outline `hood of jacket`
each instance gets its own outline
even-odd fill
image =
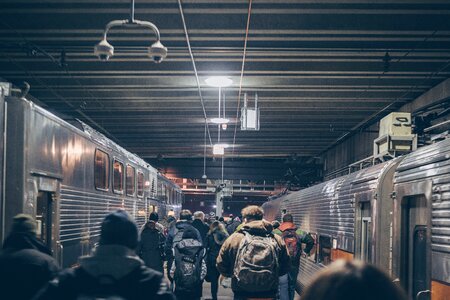
[[[249,233],[257,235],[259,234],[263,234],[272,233],[273,229],[273,227],[271,223],[265,220],[259,220],[255,221],[252,221],[243,225],[242,230],[248,231]]]
[[[82,257],[79,261],[80,265],[86,272],[95,277],[110,276],[117,280],[125,276],[137,268],[143,265],[142,259],[135,255],[134,251],[124,246],[118,245],[99,245],[94,251],[92,256]]]
[[[47,248],[44,244],[33,235],[29,233],[22,233],[18,232],[9,235],[5,240],[3,246],[3,251],[17,251],[25,249],[34,249],[38,251],[51,256],[52,254],[51,250]]]
[[[283,222],[279,227],[278,229],[283,232],[283,231],[288,230],[296,230],[297,228],[294,223],[290,222]]]
[[[219,245],[222,245],[224,242],[228,237],[229,236],[227,232],[223,232],[225,231],[218,229],[220,228],[215,228],[213,232],[211,233],[214,239],[214,242]]]
[[[180,220],[175,223],[175,227],[179,230],[183,230],[187,227],[192,226],[191,222],[184,220]]]

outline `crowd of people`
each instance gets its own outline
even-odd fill
[[[280,222],[271,223],[263,219],[263,210],[257,206],[248,206],[242,210],[240,217],[230,215],[227,222],[222,218],[210,218],[205,221],[205,213],[198,211],[193,214],[188,210],[182,210],[177,221],[172,215],[160,221],[157,212],[151,213],[147,222],[139,230],[133,219],[124,211],[119,210],[108,214],[101,224],[100,241],[90,256],[80,257],[77,267],[60,270],[50,251],[37,237],[36,223],[30,216],[22,214],[15,216],[11,231],[5,240],[0,255],[0,279],[2,299],[36,300],[55,299],[190,299],[218,299],[219,281],[231,277],[231,287],[235,300],[248,299],[269,299],[294,300],[300,261],[309,254],[314,245],[314,240],[311,235],[297,227],[291,214],[285,214]],[[406,296],[384,273],[373,266],[357,261],[338,261],[319,274],[301,295],[301,300],[380,299],[405,300]],[[204,281],[211,282],[211,295],[202,295]]]

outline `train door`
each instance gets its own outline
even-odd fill
[[[362,193],[355,195],[356,208],[356,212],[355,217],[356,217],[355,238],[355,255],[358,259],[369,262],[372,262],[371,258],[372,240],[372,229],[371,210],[371,206],[372,192],[368,193]]]
[[[60,265],[63,266],[63,250],[62,245],[59,240],[59,185],[59,180],[53,178],[41,177],[37,177],[38,189],[36,196],[36,212],[37,234],[38,236],[48,248],[53,250],[55,256],[58,260]]]
[[[395,206],[396,218],[395,227],[397,234],[394,239],[399,248],[395,258],[397,261],[397,272],[400,282],[407,292],[411,299],[424,300],[429,300],[431,295],[431,251],[430,247],[431,241],[430,210],[430,198],[426,196],[426,193],[414,194],[420,184],[416,184],[416,186],[412,191],[409,186],[399,189],[401,193],[397,194]]]

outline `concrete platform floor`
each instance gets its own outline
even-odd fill
[[[232,288],[223,288],[223,287],[219,285],[218,298],[218,300],[232,300],[233,298],[233,293],[231,289]],[[203,295],[202,299],[206,300],[207,299],[212,299],[211,296],[211,292],[210,290],[211,284],[207,282],[204,282],[203,285]]]

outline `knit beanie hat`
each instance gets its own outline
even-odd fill
[[[13,219],[12,227],[11,229],[11,233],[30,233],[35,235],[37,230],[36,223],[36,222],[30,215],[24,214],[17,214]]]
[[[138,231],[137,227],[135,223],[130,217],[126,211],[119,210],[106,216],[101,225],[100,245],[122,245],[134,250],[138,244]]]
[[[156,212],[152,212],[149,217],[150,222],[151,221],[153,221],[157,222],[159,219],[159,217],[157,213]]]

